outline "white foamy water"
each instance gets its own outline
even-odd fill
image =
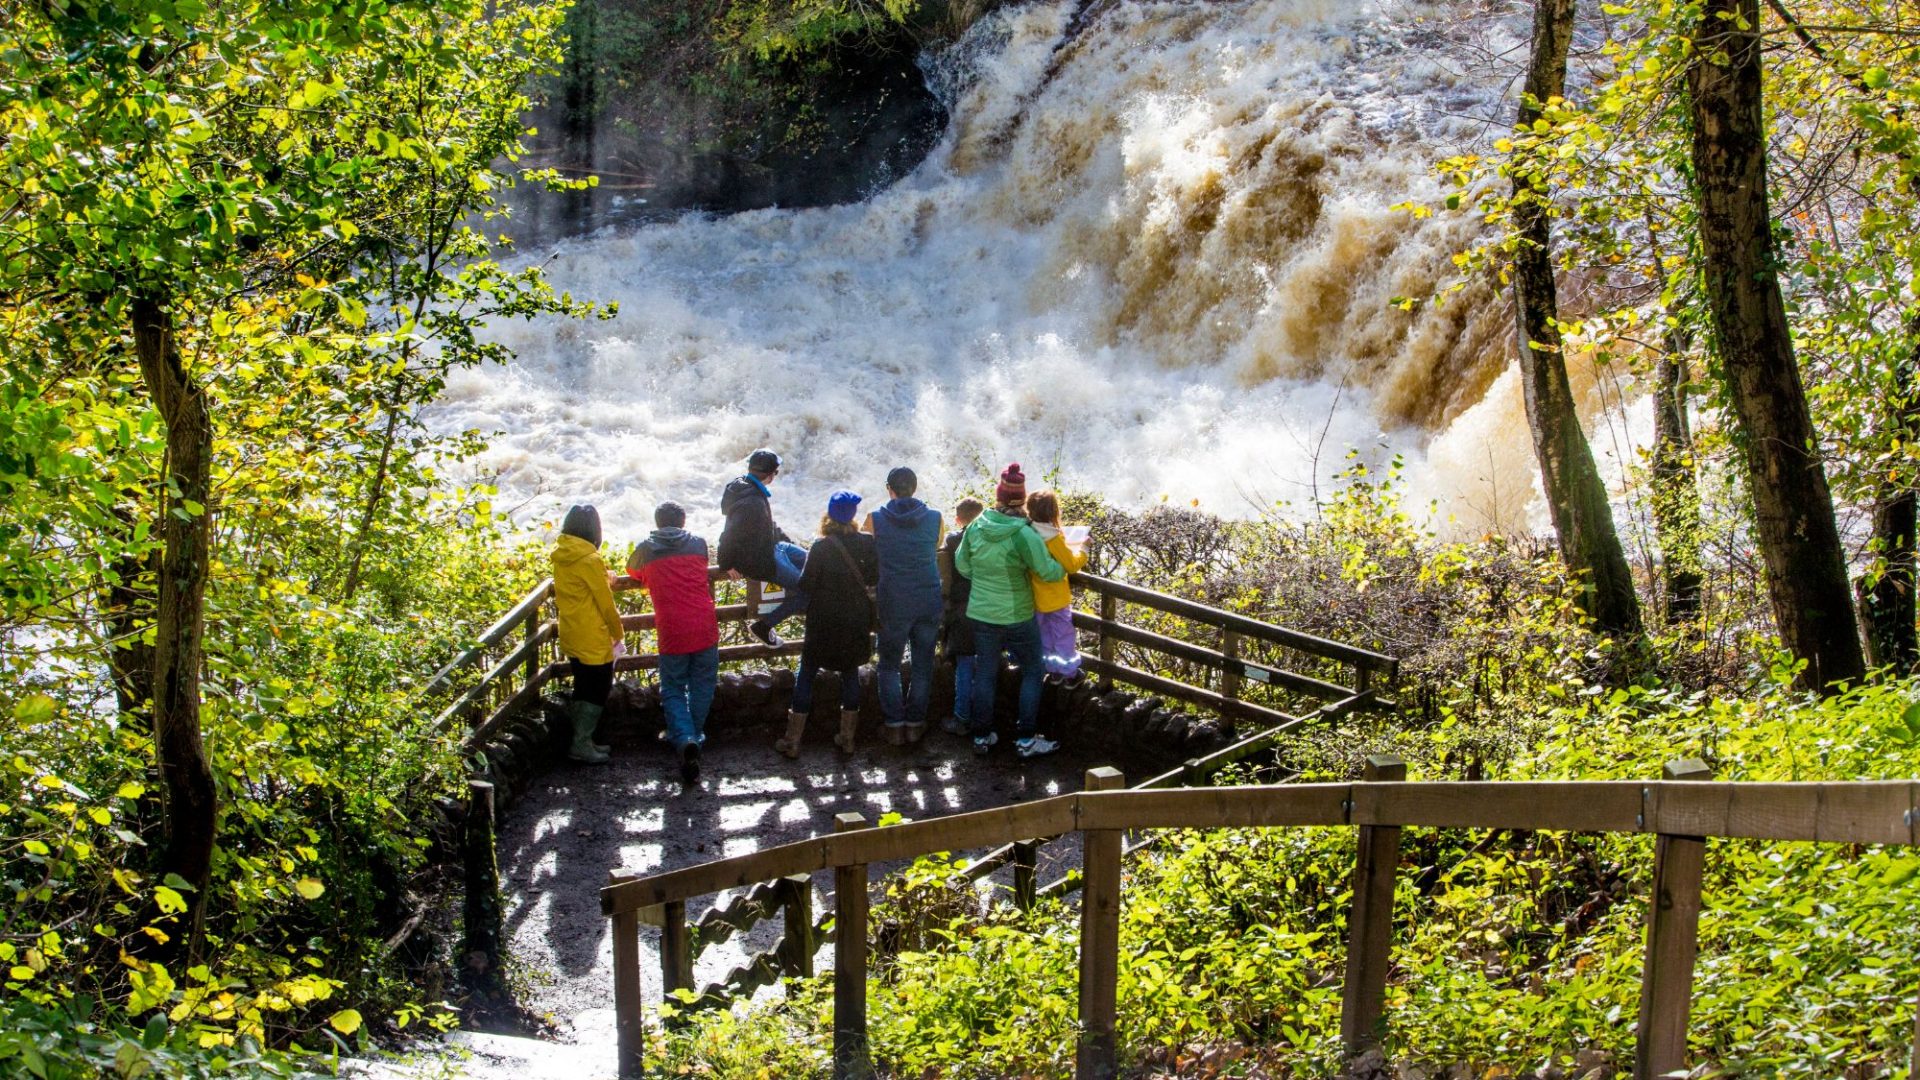
[[[828,493],[844,486],[878,501],[889,466],[911,464],[932,502],[986,489],[997,466],[1020,460],[1034,489],[1049,480],[1135,504],[1168,499],[1239,517],[1327,493],[1350,448],[1372,464],[1403,454],[1414,495],[1475,518],[1521,525],[1534,490],[1531,453],[1511,378],[1490,393],[1512,352],[1507,310],[1480,289],[1408,314],[1389,301],[1429,293],[1452,277],[1451,256],[1471,241],[1473,221],[1412,218],[1391,205],[1436,195],[1427,164],[1450,150],[1493,138],[1486,121],[1508,115],[1506,69],[1484,60],[1472,75],[1435,32],[1453,10],[1445,4],[1354,4],[1320,0],[1119,4],[1055,57],[1073,5],[1040,3],[994,14],[930,66],[955,115],[944,143],[914,175],[857,206],[686,219],[563,244],[549,268],[558,287],[621,305],[614,322],[499,323],[490,332],[518,355],[512,365],[457,374],[431,418],[436,429],[500,431],[482,462],[527,525],[550,520],[570,501],[597,502],[613,537],[637,536],[662,498],[686,503],[698,529],[716,524],[718,491],[753,447],[771,445],[787,457],[775,510],[790,530],[810,532]]]

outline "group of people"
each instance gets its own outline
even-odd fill
[[[1014,747],[1022,759],[1052,753],[1058,746],[1036,728],[1045,681],[1077,682],[1081,677],[1067,576],[1085,566],[1084,531],[1063,529],[1058,496],[1048,490],[1028,494],[1017,462],[999,473],[991,509],[971,497],[955,506],[955,529],[944,532],[941,514],[916,497],[917,477],[909,467],[894,467],[885,478],[888,501],[861,518],[861,496],[843,489],[830,495],[811,548],[794,542],[773,518],[771,489],[783,465],[779,454],[764,448],[749,455],[745,473],[727,484],[720,503],[725,522],[714,562],[731,577],[778,585],[784,592],[775,609],[751,621],[748,633],[771,648],[783,645],[777,628],[792,615],[806,614],[805,631],[784,733],[774,749],[797,758],[821,671],[840,673],[838,748],[854,751],[860,701],[859,668],[877,653],[878,696],[889,743],[915,743],[926,731],[937,654],[943,650],[955,665],[954,713],[942,726],[971,739],[976,753],[988,754],[999,740],[992,721],[1001,660],[1009,656],[1021,672]],[[685,509],[669,501],[655,509],[655,530],[630,554],[625,573],[650,593],[659,653],[659,681],[668,737],[678,754],[684,783],[697,780],[705,723],[717,686],[719,636],[706,541],[685,531]],[[590,763],[607,761],[607,748],[592,741],[625,640],[600,548],[601,528],[596,509],[582,504],[569,509],[551,558],[561,646],[573,673],[571,758]],[[910,656],[911,678],[901,669]]]

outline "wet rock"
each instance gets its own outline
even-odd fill
[[[1185,752],[1192,756],[1206,753],[1225,745],[1228,741],[1218,720],[1204,717],[1194,717],[1186,728],[1184,746]]]

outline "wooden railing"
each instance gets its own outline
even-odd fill
[[[1075,574],[1080,598],[1099,612],[1075,611],[1075,624],[1094,638],[1084,666],[1107,684],[1122,683],[1258,726],[1252,735],[1142,782],[1141,789],[1203,783],[1224,767],[1270,749],[1287,733],[1308,722],[1330,722],[1354,711],[1393,707],[1381,694],[1397,673],[1397,659],[1096,575]],[[422,692],[428,699],[451,692],[476,667],[484,670],[437,714],[437,731],[464,726],[463,753],[479,750],[516,714],[533,704],[547,683],[568,675],[552,614],[552,583],[545,579],[432,679]],[[831,912],[814,915],[810,890],[778,880],[766,881],[694,922],[661,955],[668,989],[691,989],[692,966],[705,949],[777,916],[787,929],[773,948],[747,956],[721,980],[700,989],[692,1008],[717,1007],[786,976],[810,974],[814,947],[833,940]],[[1006,845],[969,864],[966,875],[976,882],[1010,865],[1021,901],[1071,892],[1082,880],[1071,874],[1041,886],[1033,880],[1041,848],[1059,836],[1038,834]],[[717,612],[723,627],[743,627],[761,607],[760,583],[734,583],[715,567],[709,577],[724,590]],[[798,636],[775,649],[751,641],[737,628],[720,650],[723,663],[798,655]],[[1317,667],[1350,669],[1343,682],[1281,665],[1296,656]],[[641,653],[621,658],[615,670],[629,672],[657,667],[657,655]],[[623,627],[631,634],[654,628],[652,612],[622,614]],[[1122,619],[1136,608],[1152,614],[1158,630]],[[1301,697],[1322,702],[1316,709],[1282,711]],[[616,594],[636,590],[637,584],[621,575],[612,582]],[[1185,681],[1158,673],[1176,665],[1195,672]],[[1219,648],[1209,648],[1174,634],[1211,637]]]
[[[1401,829],[1407,826],[1653,834],[1657,837],[1636,1041],[1636,1076],[1653,1077],[1683,1068],[1707,837],[1854,844],[1920,845],[1920,782],[1782,783],[1712,783],[1700,762],[1675,762],[1661,781],[1497,782],[1407,783],[1399,760],[1375,756],[1360,783],[1119,791],[1124,781],[1115,769],[1090,770],[1085,792],[872,830],[858,814],[840,814],[834,834],[645,877],[620,877],[601,891],[603,913],[611,920],[620,1069],[629,1076],[641,1072],[643,1044],[639,927],[644,922],[662,925],[662,942],[684,942],[686,901],[724,890],[831,869],[835,874],[835,1076],[871,1076],[865,1031],[866,951],[868,914],[869,866],[938,852],[976,849],[1074,831],[1081,833],[1084,878],[1080,932],[1078,1077],[1107,1078],[1116,1073],[1115,1031],[1123,835],[1137,830],[1346,826],[1359,828],[1342,1011],[1342,1043],[1356,1054],[1381,1039]]]
[[[475,681],[451,700],[436,717],[435,730],[446,731],[463,724],[468,730],[463,745],[469,751],[481,745],[511,717],[534,702],[547,682],[570,674],[564,657],[559,654],[557,625],[552,616],[552,581],[546,578],[481,635],[475,643],[429,679],[421,695],[430,700],[452,690],[469,670],[491,661]],[[761,600],[761,584],[753,581],[734,583],[718,568],[709,568],[709,578],[727,591],[716,611],[723,628],[752,622]],[[801,645],[796,639],[774,649],[745,638],[744,632],[736,632],[736,643],[723,643],[720,653],[722,663],[798,655]],[[616,661],[617,673],[657,668],[658,655],[640,652]],[[656,619],[653,612],[622,613],[623,627],[629,634],[653,630]],[[623,576],[613,579],[611,588],[617,594],[640,590],[639,584]]]
[[[1074,625],[1095,635],[1095,654],[1083,658],[1083,667],[1104,681],[1124,683],[1264,727],[1292,723],[1301,718],[1278,707],[1284,699],[1301,696],[1325,702],[1350,702],[1349,707],[1390,710],[1394,704],[1378,691],[1398,676],[1397,658],[1112,579],[1081,573],[1070,578],[1086,601],[1097,604],[1097,614],[1077,609],[1073,614]],[[1192,633],[1198,630],[1216,638],[1214,648],[1123,620],[1124,605],[1146,609]],[[1126,662],[1128,652],[1151,656],[1157,669],[1172,660],[1205,675],[1182,681]],[[1298,670],[1291,660],[1299,656],[1314,666],[1330,665],[1351,670],[1344,683]]]
[[[1084,599],[1098,604],[1101,616],[1075,611],[1076,624],[1093,635],[1095,655],[1084,658],[1086,668],[1107,681],[1123,683],[1217,711],[1231,720],[1256,721],[1261,727],[1250,736],[1142,782],[1141,789],[1203,783],[1226,766],[1273,748],[1285,735],[1306,724],[1331,722],[1354,711],[1392,707],[1379,693],[1397,675],[1398,659],[1091,574],[1076,574],[1072,579]],[[832,911],[813,916],[810,892],[785,881],[765,881],[702,915],[662,958],[662,979],[667,991],[693,990],[691,971],[704,951],[765,920],[779,918],[787,929],[772,947],[746,957],[718,980],[700,987],[682,1011],[722,1007],[782,978],[811,974],[811,947],[834,940]],[[1017,900],[1026,905],[1040,897],[1064,895],[1080,887],[1081,877],[1069,874],[1042,885],[1034,879],[1042,849],[1060,836],[1036,836],[1002,846],[969,863],[964,876],[975,883],[1011,865]],[[1242,651],[1288,650],[1311,660],[1352,668],[1347,686],[1240,655]],[[1217,651],[1121,621],[1125,603],[1166,616],[1183,632],[1217,635],[1222,649]],[[1115,658],[1122,649],[1157,669],[1173,661],[1203,667],[1217,677],[1216,689],[1171,679]],[[1303,695],[1326,703],[1296,716],[1271,706]],[[1242,697],[1241,688],[1249,684],[1270,688],[1263,704]],[[1150,837],[1126,848],[1128,853],[1152,843]],[[662,913],[672,925],[674,912]]]
[[[1075,625],[1093,635],[1094,654],[1084,657],[1085,668],[1107,683],[1122,683],[1217,712],[1230,719],[1253,721],[1268,735],[1305,718],[1277,707],[1281,694],[1304,695],[1333,705],[1306,712],[1324,718],[1359,709],[1392,709],[1392,702],[1378,692],[1397,675],[1398,659],[1110,579],[1079,573],[1071,578],[1084,597],[1097,602],[1099,614],[1074,611]],[[443,707],[435,722],[436,731],[466,726],[465,749],[477,748],[508,719],[534,702],[546,683],[568,674],[552,615],[552,582],[545,579],[456,658],[430,678],[421,695],[429,700],[451,691],[471,669],[485,665],[481,675]],[[723,628],[751,622],[761,603],[759,582],[731,583],[722,571],[710,567],[710,579],[728,590],[717,610]],[[1217,636],[1218,648],[1211,648],[1124,621],[1122,605],[1136,606]],[[719,652],[722,663],[798,655],[798,636],[773,649],[736,634]],[[1353,669],[1345,684],[1282,666],[1272,653],[1287,653]],[[1210,672],[1211,687],[1163,676],[1127,659],[1150,656],[1155,668],[1171,661]],[[658,667],[657,655],[642,653],[621,658],[615,669],[622,673]],[[628,633],[651,631],[655,616],[649,611],[622,615]],[[616,594],[640,589],[638,584],[621,575],[612,583]],[[1259,748],[1258,743],[1229,749],[1243,757]]]

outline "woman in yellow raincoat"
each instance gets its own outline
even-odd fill
[[[608,748],[592,741],[612,685],[615,659],[624,653],[622,624],[611,593],[607,568],[598,551],[602,536],[598,511],[591,505],[575,505],[568,511],[551,558],[560,647],[571,667],[573,692],[570,707],[572,738],[569,756],[574,761],[598,764],[609,760]]]

